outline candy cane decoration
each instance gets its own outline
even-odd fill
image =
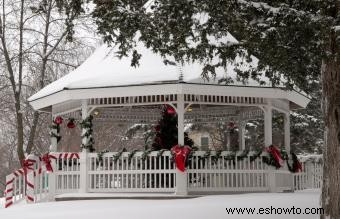
[[[27,203],[31,203],[35,202],[35,177],[37,172],[36,171],[34,167],[35,164],[39,162],[39,158],[34,155],[28,155],[26,159],[24,160],[23,164],[23,168],[25,177],[26,193],[26,201]]]
[[[5,198],[6,196],[5,201],[5,208],[7,208],[13,204],[13,196],[14,184],[15,176],[13,173],[8,177],[6,177],[6,183]]]

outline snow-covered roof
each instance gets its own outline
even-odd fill
[[[233,66],[229,65],[226,69],[221,67],[216,70],[216,78],[211,78],[209,81],[202,79],[201,74],[204,65],[198,62],[183,65],[179,64],[175,65],[171,64],[165,64],[164,60],[162,57],[141,45],[136,48],[142,55],[139,67],[131,67],[131,57],[124,57],[120,59],[116,54],[113,48],[108,47],[104,44],[97,49],[87,60],[76,69],[68,74],[47,86],[29,98],[29,102],[66,89],[76,89],[118,86],[170,82],[171,81],[178,81],[180,73],[183,73],[183,81],[187,82],[209,84],[217,84],[219,79],[223,78],[227,75],[235,78],[235,73],[233,70]],[[261,86],[258,82],[253,80],[249,80],[247,86]],[[264,86],[270,86],[269,82],[267,78],[262,79],[268,83]],[[233,84],[241,85],[241,82]]]
[[[99,47],[86,61],[73,71],[42,89],[28,99],[35,109],[39,109],[63,102],[77,99],[98,98],[108,94],[125,96],[123,95],[139,96],[141,91],[150,91],[151,85],[155,85],[163,86],[171,84],[178,84],[180,75],[184,76],[180,84],[201,85],[219,85],[220,95],[225,92],[225,89],[229,89],[228,93],[235,94],[235,92],[242,96],[251,96],[254,91],[257,92],[257,97],[288,99],[300,106],[304,107],[310,101],[305,96],[294,91],[287,93],[281,90],[279,96],[277,89],[261,91],[261,92],[244,89],[251,87],[260,88],[264,87],[267,88],[271,87],[268,78],[263,76],[260,80],[267,83],[263,86],[257,81],[250,79],[245,85],[235,80],[233,84],[228,86],[221,86],[218,81],[226,76],[236,79],[236,75],[233,65],[229,64],[226,68],[220,67],[216,69],[216,77],[209,80],[203,79],[201,75],[204,64],[197,62],[183,64],[179,64],[168,58],[171,64],[165,64],[164,58],[157,54],[140,43],[137,47],[138,52],[142,55],[138,67],[131,66],[131,56],[120,58],[116,55],[115,48],[109,47],[105,44]],[[132,89],[118,90],[123,87],[134,87],[132,92]],[[175,90],[184,89],[172,86],[170,89]],[[156,87],[153,86],[154,92],[162,92],[159,88],[155,91]],[[201,90],[211,89],[211,87],[204,86]],[[191,86],[190,89],[195,89],[196,93],[199,88]],[[97,96],[99,91],[101,92],[101,96]],[[250,67],[243,65],[244,68]],[[235,85],[239,86],[236,90]],[[135,86],[139,86],[138,90]],[[152,95],[151,93],[146,95]]]

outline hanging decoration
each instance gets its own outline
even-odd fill
[[[94,152],[95,150],[93,146],[94,144],[94,140],[92,134],[93,134],[93,130],[92,128],[93,124],[92,123],[93,117],[94,116],[90,115],[80,123],[82,130],[82,136],[81,134],[82,142],[81,147],[82,149],[86,149],[90,152]]]
[[[76,127],[75,120],[74,118],[69,118],[67,125],[68,128],[72,129]]]
[[[264,150],[267,152],[269,156],[264,156],[263,158],[263,162],[265,162],[267,164],[275,167],[278,168],[282,167],[284,163],[284,161],[281,154],[280,150],[275,146],[272,145],[268,147]]]
[[[302,170],[302,165],[300,161],[298,159],[297,155],[295,153],[291,152],[291,159],[287,159],[287,164],[289,171],[293,173],[302,172],[303,168]]]
[[[58,144],[61,139],[60,130],[60,125],[61,125],[63,121],[62,117],[58,116],[53,120],[50,133],[51,139],[56,139],[56,141]],[[53,140],[50,141],[53,142]]]
[[[188,156],[191,150],[191,147],[187,146],[183,146],[175,145],[175,146],[171,148],[171,152],[173,153],[176,166],[179,171],[183,172],[185,171],[186,163]]]
[[[64,119],[60,116],[57,116],[54,121],[55,124],[60,125],[62,124],[63,120]]]

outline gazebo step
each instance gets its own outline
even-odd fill
[[[189,199],[201,197],[202,196],[196,195],[176,195],[172,193],[70,193],[68,194],[64,194],[56,195],[55,197],[55,201],[65,201],[86,200],[91,200],[112,199],[135,199],[154,200],[159,200],[180,199]]]

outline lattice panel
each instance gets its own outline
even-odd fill
[[[185,94],[184,97],[184,101],[188,102],[197,103],[208,103],[223,104],[228,104],[235,105],[233,104],[246,105],[261,105],[266,103],[265,98],[255,97],[250,97],[232,96],[228,96],[208,95],[203,95]]]
[[[146,104],[144,105],[155,104],[161,104],[165,102],[176,102],[177,100],[177,95],[175,94],[171,94],[167,95],[158,95],[138,96],[118,97],[98,98],[91,98],[89,104],[92,105],[141,105]]]

